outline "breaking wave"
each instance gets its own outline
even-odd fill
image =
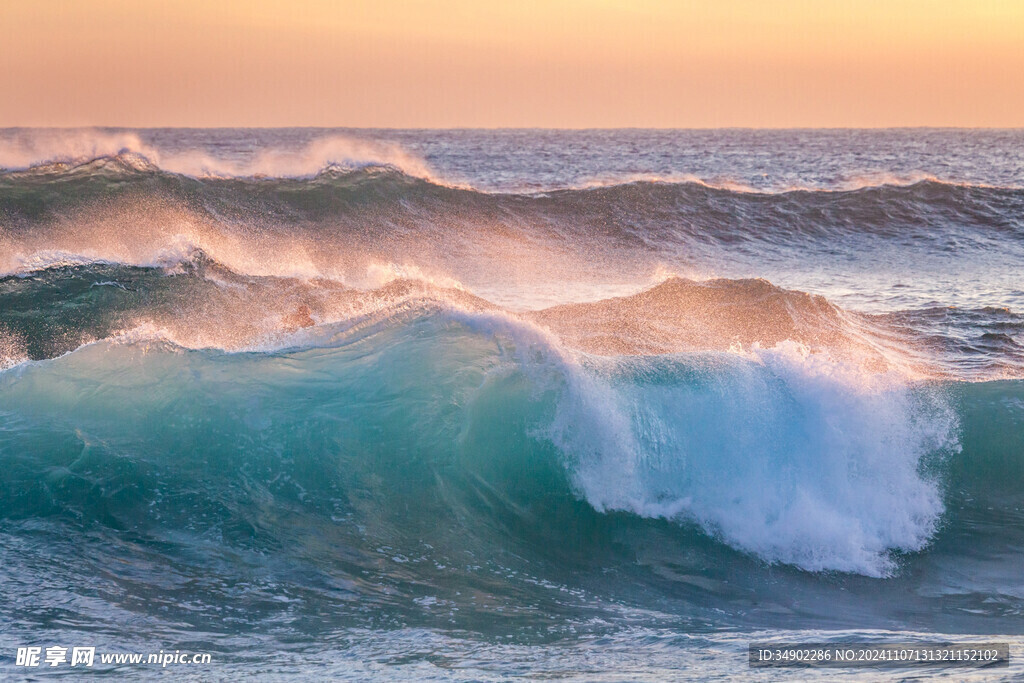
[[[312,328],[275,351],[239,356],[208,350],[189,351],[156,337],[121,336],[53,360],[18,366],[2,375],[4,409],[33,406],[33,413],[53,426],[77,424],[103,443],[110,424],[156,425],[165,410],[180,411],[197,396],[228,392],[217,412],[219,439],[240,438],[258,422],[267,449],[305,419],[311,406],[361,416],[362,426],[345,437],[352,454],[376,448],[377,429],[392,430],[387,440],[417,439],[418,447],[408,456],[428,458],[439,468],[452,456],[450,438],[473,459],[484,457],[479,435],[503,435],[509,458],[545,451],[545,442],[555,447],[546,466],[564,468],[565,496],[579,495],[598,512],[620,511],[695,525],[714,538],[769,562],[785,562],[811,571],[836,570],[884,577],[895,568],[893,554],[925,549],[944,513],[937,463],[958,448],[956,415],[935,389],[913,386],[897,373],[874,374],[790,342],[742,353],[699,352],[638,357],[594,357],[564,348],[550,332],[501,312],[418,302],[376,318]],[[32,432],[27,425],[4,434],[9,447]],[[30,513],[21,503],[6,509],[15,517]],[[428,496],[436,484],[421,480],[419,495]],[[297,399],[314,386],[316,399]],[[388,427],[388,415],[406,417]],[[60,494],[47,505],[63,506]],[[86,384],[105,389],[85,393]],[[255,400],[259,411],[243,407]]]

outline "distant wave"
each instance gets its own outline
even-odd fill
[[[197,150],[179,153],[165,152],[145,143],[134,133],[112,133],[90,130],[34,130],[31,135],[25,134],[6,144],[0,154],[0,168],[11,172],[31,170],[42,171],[91,166],[100,161],[111,160],[119,163],[127,170],[150,170],[158,168],[168,172],[197,177],[309,177],[331,167],[356,168],[368,165],[388,165],[411,175],[429,178],[432,174],[426,163],[394,144],[362,140],[336,135],[314,140],[299,150],[270,148],[262,150],[249,159],[240,161],[216,158]]]
[[[691,174],[654,174],[650,173],[615,175],[603,178],[592,178],[576,185],[548,188],[542,191],[603,188],[637,183],[694,184],[713,189],[740,193],[773,195],[797,192],[813,192],[840,193],[880,187],[906,187],[924,183],[964,187],[1016,190],[1024,189],[1021,185],[1000,185],[944,179],[929,173],[915,172],[906,174],[878,173],[853,175],[827,184],[787,184],[765,187],[758,187],[733,179],[717,177],[706,178]]]
[[[57,129],[26,131],[6,143],[0,153],[0,174],[23,173],[54,173],[93,169],[106,165],[121,168],[124,172],[157,170],[197,178],[309,178],[334,170],[350,171],[368,167],[386,167],[446,187],[487,191],[467,183],[441,177],[427,162],[394,143],[337,135],[315,139],[299,149],[269,147],[240,160],[219,158],[198,150],[177,153],[159,149],[144,142],[136,133]],[[642,183],[701,186],[711,189],[750,194],[785,194],[793,192],[846,192],[879,187],[905,187],[925,182],[953,186],[1017,190],[1024,189],[1021,185],[1000,186],[941,177],[919,171],[899,174],[882,172],[851,175],[827,184],[786,184],[758,188],[738,179],[723,177],[704,177],[693,174],[631,173],[589,178],[575,184],[502,190],[496,194],[530,194],[603,188]]]
[[[942,266],[954,255],[983,262],[994,254],[1011,259],[1024,243],[1024,191],[921,180],[908,184],[867,184],[857,189],[762,193],[720,188],[692,179],[636,179],[626,183],[525,194],[495,193],[450,186],[388,163],[386,150],[310,148],[270,170],[319,171],[293,177],[246,175],[258,167],[234,168],[244,175],[194,175],[170,171],[134,151],[95,157],[99,142],[85,138],[78,162],[53,161],[0,175],[0,275],[26,279],[24,295],[42,297],[51,285],[80,307],[54,300],[47,340],[20,333],[4,344],[6,358],[45,357],[142,325],[165,330],[184,346],[235,349],[276,345],[284,320],[306,305],[315,322],[331,322],[388,306],[387,286],[401,281],[479,306],[515,312],[553,330],[566,345],[583,352],[604,355],[648,355],[796,342],[883,369],[895,367],[914,376],[980,379],[1021,376],[1024,360],[1020,323],[997,312],[958,311],[938,317],[908,309],[903,316],[873,317],[846,311],[810,293],[785,290],[758,279],[716,279],[714,269],[687,268],[702,253],[729,260],[741,255],[758,262],[781,254],[790,261],[894,253],[896,265],[927,257]],[[125,296],[95,286],[85,299],[74,288],[83,283],[117,282]],[[363,162],[319,167],[325,158],[341,158],[343,152]],[[96,319],[75,324],[76,311],[93,311]],[[111,147],[137,141],[116,137],[100,142]]]
[[[439,177],[427,164],[395,146],[340,137],[325,138],[310,143],[299,151],[268,149],[249,160],[236,162],[214,158],[195,151],[176,156],[146,146],[133,135],[127,134],[84,147],[82,155],[72,151],[19,151],[17,146],[0,153],[0,179],[35,181],[157,173],[209,180],[235,180],[262,183],[323,179],[356,182],[368,175],[377,177],[379,182],[400,180],[397,176],[407,176],[407,180],[422,180],[437,187],[500,196],[555,196],[578,192],[615,190],[647,185],[712,190],[728,193],[772,196],[805,193],[844,194],[866,190],[942,186],[965,189],[1021,191],[1024,185],[996,185],[947,179],[921,172],[902,174],[881,173],[852,176],[827,184],[790,184],[773,187],[756,187],[738,180],[718,177],[708,178],[692,174],[664,174],[642,173],[593,178],[575,184],[500,190],[491,190]],[[75,145],[60,143],[54,149],[75,149]]]
[[[1024,347],[1014,339],[1024,333],[1024,317],[1004,309],[926,310],[870,315],[843,310],[823,297],[781,288],[764,280],[690,279],[673,276],[624,296],[515,312],[479,296],[456,280],[406,264],[372,263],[356,286],[343,279],[271,276],[236,271],[196,249],[144,266],[95,261],[69,254],[53,254],[42,269],[0,278],[0,354],[6,367],[33,358],[55,357],[100,339],[164,340],[188,348],[213,348],[228,351],[265,351],[290,347],[317,333],[306,328],[340,324],[360,326],[428,311],[491,311],[550,332],[567,351],[608,357],[643,356],[711,351],[743,355],[791,343],[876,373],[894,372],[911,380],[953,378],[977,381],[1024,376]]]
[[[415,234],[482,244],[498,238],[558,241],[606,238],[605,249],[623,244],[664,250],[687,240],[728,242],[769,240],[775,245],[847,235],[878,236],[950,249],[950,235],[957,246],[988,245],[991,234],[1024,234],[1024,190],[949,183],[927,178],[907,184],[861,184],[855,189],[805,190],[765,193],[721,187],[691,179],[668,182],[650,179],[578,189],[563,189],[530,194],[490,193],[442,183],[378,161],[352,166],[329,166],[300,177],[194,177],[166,171],[129,152],[68,165],[58,162],[0,176],[0,241],[30,224],[76,224],[45,243],[37,236],[32,251],[86,251],[81,234],[97,235],[88,247],[104,259],[102,244],[113,230],[98,225],[131,221],[143,228],[136,238],[147,244],[151,226],[163,235],[204,233],[205,238],[190,238],[208,252],[216,250],[210,240],[249,242],[272,239],[289,250],[272,232],[299,224],[326,224],[332,234],[320,233],[328,243],[343,239],[349,244],[411,238]],[[7,253],[27,255],[24,248],[8,244]],[[19,266],[8,261],[0,269],[8,273]],[[174,223],[189,226],[175,232]]]

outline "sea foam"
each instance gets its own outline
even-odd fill
[[[894,374],[866,374],[863,369],[788,343],[740,354],[694,354],[626,359],[593,359],[571,375],[550,436],[565,453],[578,491],[596,508],[692,522],[720,540],[768,561],[792,564],[810,571],[835,570],[882,578],[895,570],[894,552],[917,552],[928,544],[944,511],[939,486],[922,467],[929,455],[957,451],[956,420],[952,411],[922,388],[913,389]]]

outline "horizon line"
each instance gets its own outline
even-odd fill
[[[144,126],[101,124],[59,126],[1,125],[0,130],[92,130],[115,129],[143,130],[327,130],[400,131],[527,131],[536,130],[574,132],[597,131],[815,131],[900,131],[925,130],[1024,131],[1024,125],[1011,126],[902,125],[888,126],[670,126],[586,126],[582,127],[540,126],[442,126],[432,127],[410,126],[296,125],[239,126],[223,125],[202,126],[186,125],[148,125]]]

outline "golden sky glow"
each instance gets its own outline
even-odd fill
[[[0,0],[0,126],[186,126],[553,127],[1024,126],[1024,0],[413,0]]]

